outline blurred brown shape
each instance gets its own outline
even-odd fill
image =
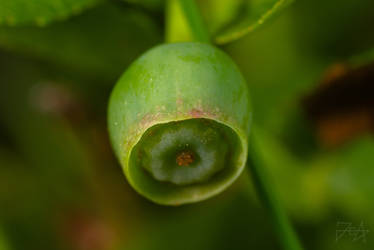
[[[63,229],[63,233],[67,242],[71,244],[72,248],[78,250],[105,250],[112,249],[116,242],[116,233],[114,228],[104,218],[100,218],[93,215],[89,215],[85,212],[76,212],[70,214],[66,217],[64,217]]]
[[[74,124],[79,123],[84,120],[86,115],[84,106],[78,97],[74,95],[73,91],[64,85],[52,82],[44,82],[36,85],[31,89],[30,94],[30,100],[31,104],[38,112],[55,116],[64,118],[73,123]]]
[[[318,138],[324,147],[335,147],[343,144],[363,134],[374,131],[374,62],[366,65],[354,68],[344,64],[337,64],[328,69],[320,84],[317,89],[303,100],[303,105],[309,118],[315,126]]]

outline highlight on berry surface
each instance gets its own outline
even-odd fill
[[[200,201],[219,193],[229,186],[241,173],[246,163],[248,138],[251,117],[250,100],[246,82],[236,66],[225,53],[210,45],[199,43],[175,43],[157,46],[144,54],[133,63],[121,77],[111,94],[108,113],[108,124],[112,145],[130,184],[138,193],[159,204],[175,205]]]

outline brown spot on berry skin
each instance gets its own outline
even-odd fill
[[[193,152],[189,151],[184,151],[179,154],[178,155],[176,159],[176,163],[180,166],[188,166],[194,162],[194,156]]]
[[[204,117],[205,113],[204,111],[196,109],[193,109],[190,111],[190,115],[194,118],[199,118]]]

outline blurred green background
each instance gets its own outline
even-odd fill
[[[155,205],[136,194],[127,183],[110,147],[106,127],[106,110],[109,93],[118,78],[130,63],[149,48],[163,42],[175,29],[172,39],[181,40],[189,39],[176,9],[167,9],[162,0],[96,0],[62,1],[54,0],[57,11],[44,1],[3,0],[0,4],[0,250],[47,249],[99,250],[228,249],[280,249],[267,214],[259,202],[248,174],[244,173],[236,183],[222,194],[200,203],[178,207],[166,207]],[[370,0],[297,0],[256,29],[241,37],[220,45],[236,62],[247,80],[251,93],[256,127],[253,131],[260,139],[260,149],[276,190],[306,249],[372,250],[374,246],[374,3]],[[229,34],[233,30],[251,24],[258,8],[270,0],[218,0],[200,0],[199,5],[211,34]],[[69,10],[69,2],[76,4]]]

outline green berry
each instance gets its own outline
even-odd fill
[[[247,156],[247,148],[251,114],[248,89],[244,79],[236,66],[225,53],[210,45],[198,43],[176,43],[158,46],[150,50],[137,59],[122,76],[115,87],[110,98],[108,120],[109,129],[112,145],[129,182],[137,192],[157,203],[171,205],[195,202],[208,198],[222,191],[236,179],[244,168]]]

